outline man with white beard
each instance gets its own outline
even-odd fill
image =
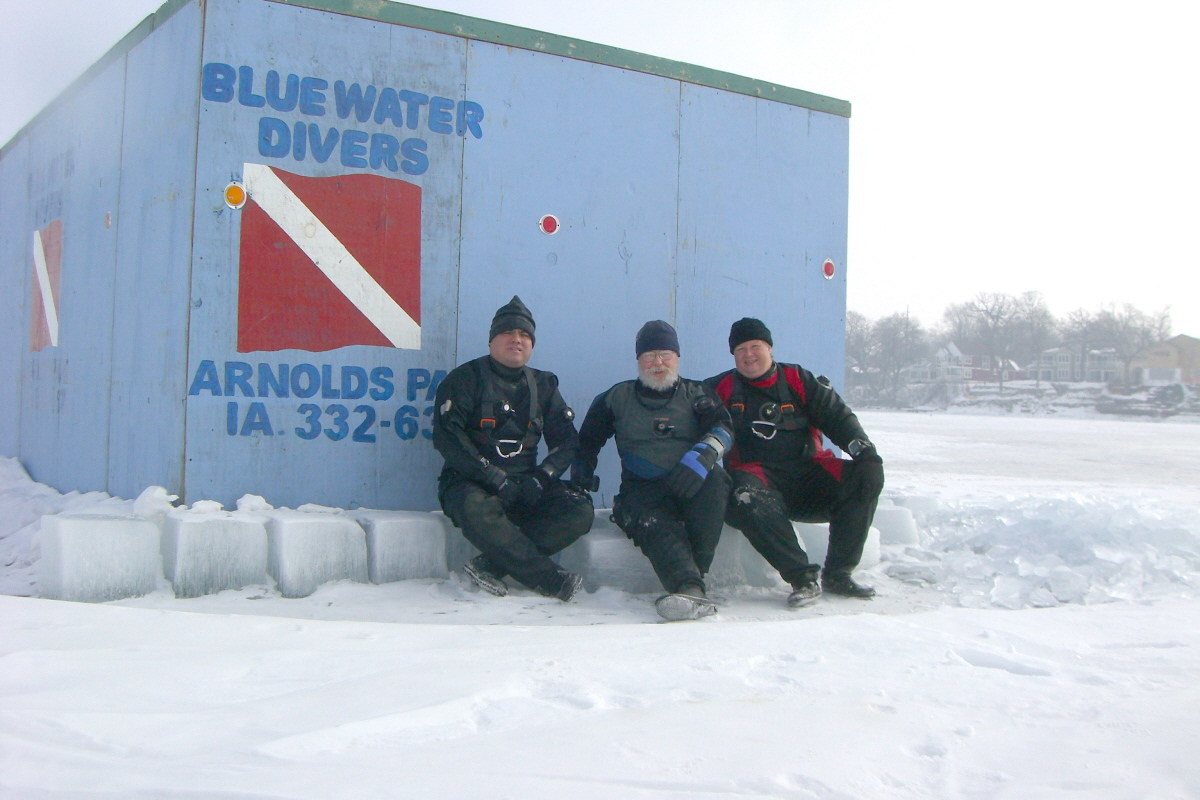
[[[578,450],[573,464],[571,482],[581,488],[596,491],[594,475],[598,454],[609,438],[615,436],[622,467],[620,490],[613,504],[613,520],[647,556],[667,593],[656,602],[656,611],[670,622],[712,615],[717,607],[707,598],[703,578],[712,562],[722,527],[731,483],[719,461],[732,442],[730,417],[727,410],[701,382],[679,378],[679,342],[675,330],[663,320],[646,322],[635,338],[639,379],[619,382],[594,400],[580,429]]]

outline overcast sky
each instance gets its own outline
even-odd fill
[[[1200,5],[1188,2],[963,2],[959,0],[592,0],[428,0],[425,5],[649,53],[849,100],[853,105],[850,133],[849,307],[873,317],[907,309],[928,325],[938,322],[943,307],[983,291],[1042,291],[1055,314],[1129,301],[1148,311],[1170,306],[1176,331],[1200,337],[1200,112],[1196,103],[1200,60]],[[0,142],[6,141],[65,86],[159,4],[158,0],[0,0],[0,73],[7,76],[0,116]]]

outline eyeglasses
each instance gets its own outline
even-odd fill
[[[648,365],[658,361],[668,363],[679,357],[678,354],[671,350],[659,350],[655,351],[647,351],[638,356],[639,363]]]

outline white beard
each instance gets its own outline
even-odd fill
[[[639,378],[642,383],[649,388],[656,391],[663,391],[669,389],[677,383],[679,377],[677,366],[668,368],[663,374],[656,376],[650,373],[650,368],[644,368],[639,364]]]

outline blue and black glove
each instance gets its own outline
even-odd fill
[[[720,459],[728,445],[729,435],[723,428],[717,428],[685,453],[678,463],[664,477],[667,489],[682,500],[689,500],[697,494],[711,471]]]

